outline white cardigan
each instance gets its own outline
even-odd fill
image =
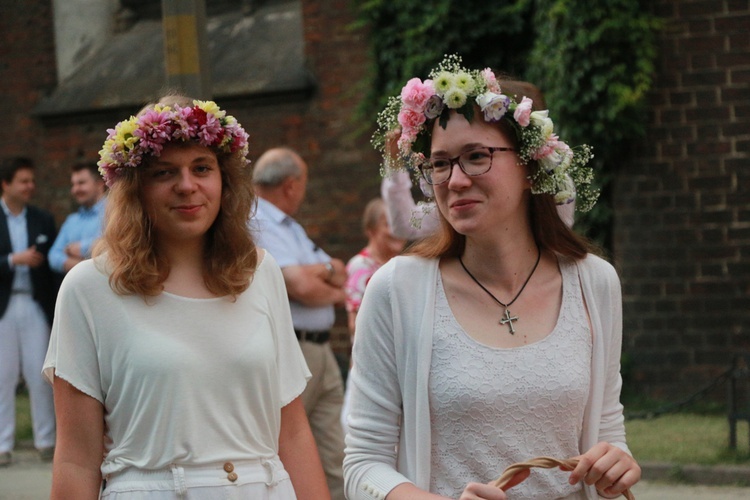
[[[347,498],[354,500],[382,499],[397,485],[408,481],[425,490],[429,490],[431,439],[428,379],[431,362],[435,295],[438,260],[407,256],[393,258],[376,272],[367,286],[361,308],[357,318],[352,370],[350,380],[351,401],[344,467]],[[623,408],[619,400],[621,386],[620,363],[622,328],[622,304],[619,278],[611,265],[599,257],[591,255],[577,262],[584,297],[594,331],[590,392],[585,412],[580,447],[585,452],[600,441],[606,441],[626,450]],[[594,487],[587,487],[587,498],[599,498]]]

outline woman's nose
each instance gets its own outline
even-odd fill
[[[451,189],[458,189],[468,187],[471,183],[471,178],[463,170],[458,162],[456,162],[451,165],[451,174],[448,180],[448,187]]]
[[[194,190],[196,183],[194,177],[188,172],[183,172],[178,176],[176,185],[175,189],[180,192],[188,192]]]

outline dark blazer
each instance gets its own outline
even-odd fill
[[[60,279],[50,268],[45,257],[44,264],[31,269],[31,279],[33,287],[33,297],[42,307],[51,327]],[[34,245],[46,257],[57,235],[56,225],[53,217],[50,213],[27,204],[27,211],[26,215],[29,246]],[[9,268],[8,255],[13,251],[6,217],[4,212],[0,209],[0,318],[4,315],[10,299],[14,271]]]

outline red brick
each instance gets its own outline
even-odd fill
[[[688,1],[678,1],[678,16],[683,18],[702,17],[709,17],[713,15],[722,13],[722,2],[718,2],[714,0]]]
[[[718,17],[714,19],[714,25],[716,30],[725,34],[736,33],[747,33],[750,22],[750,13],[743,15],[735,15],[724,17]]]
[[[721,35],[704,35],[700,36],[693,36],[682,39],[678,42],[680,52],[683,53],[717,52],[725,49],[725,38]]]
[[[724,53],[720,53],[716,55],[717,63],[717,67],[728,68],[742,66],[750,66],[750,53],[746,51],[741,50],[736,52]]]

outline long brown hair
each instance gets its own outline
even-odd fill
[[[142,207],[141,188],[143,171],[154,158],[144,158],[143,164],[138,167],[126,169],[113,185],[108,196],[105,229],[94,251],[95,256],[105,254],[110,285],[115,292],[125,295],[134,294],[145,296],[155,296],[162,292],[164,282],[169,274],[169,262],[157,253],[151,221]],[[207,289],[218,296],[230,295],[235,296],[247,289],[258,263],[258,253],[247,224],[248,218],[256,199],[245,160],[241,155],[221,153],[214,149],[219,163],[222,181],[221,207],[216,219],[207,234],[203,275]]]

